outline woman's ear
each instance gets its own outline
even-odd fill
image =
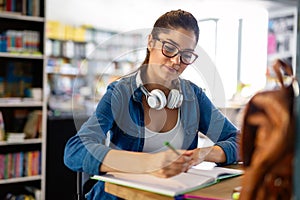
[[[147,48],[150,52],[154,44],[153,42],[153,38],[151,34],[148,36]]]

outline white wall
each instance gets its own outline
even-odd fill
[[[265,80],[267,37],[267,22],[268,14],[265,8],[266,4],[262,5],[260,1],[221,1],[213,0],[209,1],[191,0],[119,0],[62,0],[48,0],[46,7],[46,16],[48,20],[56,20],[73,25],[91,24],[95,27],[111,30],[124,31],[130,31],[138,29],[151,28],[155,20],[161,15],[167,11],[178,8],[189,11],[198,19],[211,18],[220,18],[224,21],[237,20],[240,18],[244,19],[243,27],[242,56],[242,64],[241,77],[242,81],[253,86],[253,90],[261,89],[265,85]],[[236,83],[236,56],[231,54],[236,54],[236,43],[232,41],[236,38],[236,33],[230,25],[222,27],[222,35],[219,35],[218,43],[217,58],[213,60],[217,67],[217,71],[211,71],[211,77],[217,72],[221,75],[222,83],[226,91],[225,92],[226,99],[230,98],[235,91]],[[214,88],[210,93],[218,93]],[[204,43],[198,45],[205,47]],[[200,28],[200,36],[201,34],[201,26]]]
[[[47,0],[46,5],[46,17],[51,20],[58,20],[66,23],[70,23],[76,25],[87,24],[91,24],[97,27],[123,31],[141,28],[151,28],[155,20],[163,13],[172,9],[183,9],[192,12],[196,18],[219,17],[238,16],[242,16],[248,13],[255,15],[254,9],[263,6],[255,1],[243,1],[239,0],[231,1],[222,1],[212,0],[208,1],[194,0],[132,0],[83,0]]]

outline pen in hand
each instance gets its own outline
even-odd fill
[[[168,142],[164,142],[165,147],[166,146],[179,156],[182,155]],[[182,172],[187,172],[188,169],[187,169],[184,171]]]
[[[168,142],[164,142],[164,145],[168,147],[170,149],[175,153],[178,155],[180,155],[180,153]]]

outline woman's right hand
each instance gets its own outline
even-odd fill
[[[167,150],[167,151],[156,153],[151,155],[151,159],[150,157],[149,162],[150,167],[148,171],[151,174],[158,177],[166,178],[174,176],[180,173],[185,172],[190,168],[190,165],[191,157],[183,153],[187,152],[184,150],[179,150],[177,151],[181,154],[179,155],[178,155],[174,152],[171,150]]]

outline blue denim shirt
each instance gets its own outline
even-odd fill
[[[142,152],[144,143],[144,110],[142,104],[142,92],[136,83],[136,74],[112,83],[108,86],[107,91],[98,104],[96,110],[92,115],[82,126],[76,135],[70,138],[65,147],[64,161],[66,166],[75,171],[83,171],[89,174],[100,174],[99,169],[106,154],[112,149],[119,149],[131,151]],[[181,92],[184,98],[180,110],[180,114],[184,132],[184,139],[182,149],[193,149],[197,147],[198,138],[197,131],[199,131],[206,135],[219,146],[224,150],[226,157],[226,162],[221,164],[231,164],[237,160],[237,145],[236,138],[238,131],[234,125],[213,105],[201,88],[200,88],[188,80],[180,79]],[[86,196],[87,200],[112,199],[117,199],[116,197],[104,191],[104,183],[99,181]],[[109,131],[110,135],[110,145],[106,147],[105,142],[106,136]]]

